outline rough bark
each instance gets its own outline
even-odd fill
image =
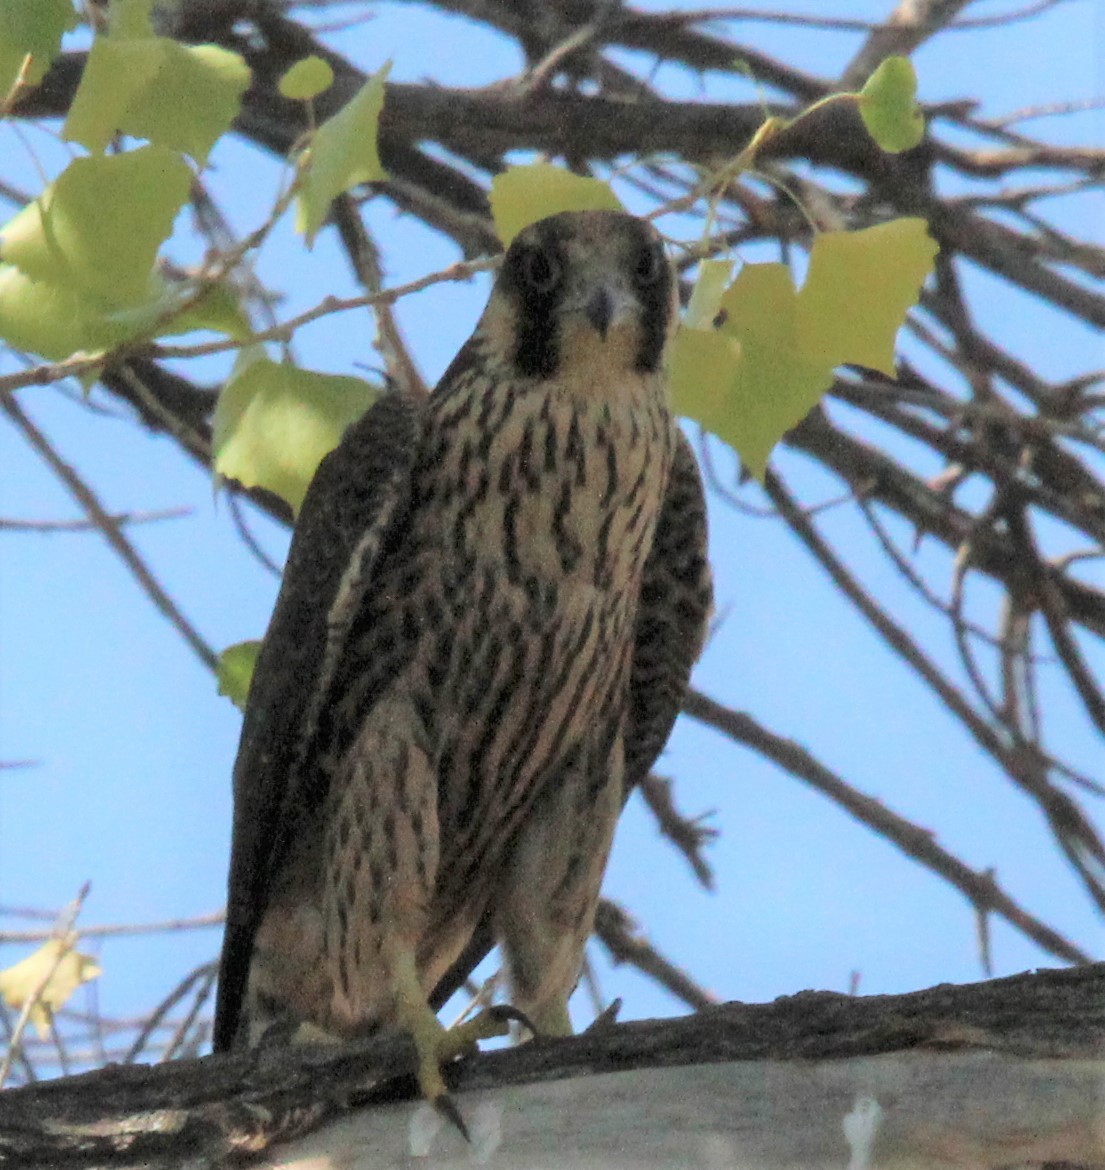
[[[807,992],[762,1005],[726,1004],[680,1019],[610,1025],[574,1038],[477,1055],[449,1069],[458,1105],[471,1124],[473,1144],[435,1125],[437,1115],[412,1100],[412,1048],[398,1036],[335,1049],[280,1049],[152,1066],[121,1066],[8,1092],[0,1096],[0,1165],[34,1168],[265,1166],[382,1168],[401,1165],[427,1145],[436,1165],[655,1167],[937,1167],[1087,1170],[1105,1167],[1105,963],[1069,970],[1051,970],[966,986],[943,985],[908,995],[867,997]]]

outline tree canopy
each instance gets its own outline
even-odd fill
[[[695,438],[711,487],[715,531],[730,537],[740,524],[776,524],[940,711],[945,727],[1034,806],[1092,915],[1105,914],[1105,848],[1099,828],[1105,719],[1105,398],[1089,339],[1105,326],[1105,246],[1088,213],[1105,175],[1105,156],[1055,70],[1056,100],[1048,106],[992,111],[981,100],[1009,29],[1070,16],[1061,0],[1003,7],[958,0],[866,4],[862,18],[829,10],[636,7],[599,0],[436,0],[378,5],[332,0],[179,0],[175,3],[0,0],[0,81],[5,119],[0,194],[11,207],[0,246],[0,409],[20,444],[44,461],[183,643],[233,697],[247,684],[250,648],[213,643],[188,617],[187,577],[167,587],[134,536],[142,517],[115,514],[59,447],[37,399],[61,394],[71,411],[120,413],[156,446],[156,460],[189,462],[220,476],[228,510],[247,549],[269,561],[270,521],[290,525],[311,468],[382,387],[425,395],[428,336],[402,326],[404,303],[421,290],[468,280],[493,266],[514,221],[542,200],[617,199],[670,237],[689,305],[673,372],[675,403]],[[755,687],[732,692],[703,683],[688,695],[685,714],[815,789],[962,895],[978,915],[984,964],[991,920],[1002,921],[1055,961],[1087,962],[1088,947],[979,861],[968,861],[864,781],[820,757],[799,708],[784,726],[757,711]],[[695,1008],[712,998],[674,956],[649,945],[613,899],[596,926],[604,948]],[[653,776],[641,791],[658,829],[709,884],[711,826],[677,809],[700,806],[693,773],[681,769],[674,787]],[[157,1034],[161,1052],[195,1051],[204,1044],[211,965],[193,970],[148,1024],[130,1027],[132,1056]],[[356,289],[331,288],[301,307],[296,272],[265,264],[294,204],[302,265],[308,244],[344,256]],[[372,18],[387,13],[414,39],[430,17],[494,47],[495,77],[483,60],[428,59],[412,81],[412,43],[383,44]],[[362,330],[366,308],[375,318],[376,369],[309,369],[292,359],[312,325]],[[934,100],[925,93],[925,50],[959,36],[977,89]],[[759,33],[788,29],[850,45],[843,66],[823,75]],[[960,799],[962,775],[942,770],[943,740],[926,761],[947,802]],[[732,661],[710,670],[711,681],[758,665]],[[34,1076],[31,1037],[21,1048],[22,1076]],[[50,529],[50,522],[9,518],[5,528]],[[39,927],[0,935],[12,942],[50,933]],[[720,599],[719,628],[742,622]],[[291,161],[256,178],[260,160]],[[28,984],[49,982],[51,956]],[[179,1028],[162,1025],[183,1004]]]

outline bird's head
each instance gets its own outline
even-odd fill
[[[505,257],[479,330],[482,335],[521,376],[545,379],[602,368],[612,375],[627,374],[647,375],[660,370],[667,342],[674,330],[678,309],[678,284],[658,233],[646,222],[628,214],[614,211],[563,212],[532,224],[515,237]]]

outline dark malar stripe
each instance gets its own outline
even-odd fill
[[[635,282],[642,309],[642,323],[640,347],[637,355],[636,368],[639,373],[653,373],[659,369],[667,332],[671,310],[672,285],[673,275],[671,266],[662,255],[662,245],[650,236],[644,224],[638,221],[635,225],[640,234],[642,250],[660,249],[659,277],[650,283]]]
[[[562,292],[559,280],[546,290],[537,290],[524,278],[525,267],[532,262],[534,246],[517,242],[508,250],[499,279],[502,286],[518,307],[517,342],[514,363],[522,376],[545,379],[554,376],[559,363],[558,308]],[[538,249],[550,256],[552,264],[562,265],[560,251],[553,233],[547,231]]]

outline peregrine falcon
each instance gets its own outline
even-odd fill
[[[510,245],[479,324],[426,401],[385,393],[322,462],[303,503],[280,592],[252,680],[235,769],[233,839],[214,1037],[215,1050],[256,1044],[271,1026],[354,1038],[389,1024],[410,1032],[419,1053],[419,1083],[430,1099],[447,1102],[439,1066],[458,1049],[429,1006],[480,934],[501,944],[513,1003],[541,1034],[569,1034],[568,1000],[577,982],[617,818],[629,790],[648,771],[668,737],[703,640],[711,597],[702,485],[695,458],[668,408],[664,362],[679,310],[677,281],[655,229],[627,213],[590,211],[554,215],[523,230]]]

